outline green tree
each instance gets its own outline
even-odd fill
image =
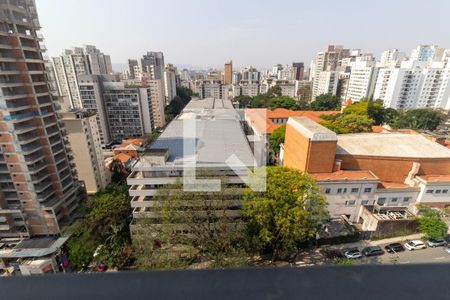
[[[271,151],[272,149],[273,153],[278,154],[280,150],[280,145],[282,142],[283,144],[285,139],[286,125],[284,125],[274,130],[270,136],[269,140]]]
[[[253,108],[265,108],[269,107],[272,97],[267,94],[259,94],[261,95],[254,96],[251,101],[250,106]]]
[[[311,100],[312,93],[312,89],[311,85],[304,85],[299,88],[297,93],[299,101],[307,104],[308,107]]]
[[[366,132],[371,132],[372,130],[373,120],[369,118],[369,117],[365,115],[351,114],[343,114],[333,117],[333,118],[320,123],[322,125],[335,132],[339,134],[357,133]]]
[[[152,142],[158,138],[161,133],[161,131],[153,131],[152,133],[145,137],[144,144],[145,146],[150,145],[151,145]]]
[[[419,216],[417,220],[419,224],[419,230],[426,235],[427,238],[436,239],[442,239],[447,235],[448,231],[448,226],[444,220],[443,221],[439,212],[435,210],[425,206],[421,206],[419,209]]]
[[[257,192],[247,188],[244,197],[244,211],[248,224],[248,232],[251,239],[256,243],[256,247],[270,252],[275,258],[292,251],[298,250],[302,242],[315,238],[316,233],[323,219],[327,217],[326,201],[315,181],[308,174],[292,169],[281,167],[267,167],[267,187],[265,192]]]
[[[240,102],[239,103],[239,108],[247,108],[251,102],[252,101],[252,97],[243,95],[240,96],[236,97],[235,96],[234,101]]]
[[[384,110],[383,119],[384,123],[387,124],[391,125],[395,123],[393,122],[396,122],[400,115],[400,113],[395,109],[391,108],[387,108]]]
[[[426,109],[415,109],[411,110],[408,110],[399,114],[389,125],[395,128],[407,128],[417,130],[428,130],[433,131],[446,119],[446,115],[442,112],[438,110]]]
[[[350,105],[345,108],[343,112],[345,114],[354,114],[364,116],[366,116],[374,121],[374,125],[379,125],[383,123],[384,111],[384,106],[370,99],[361,99],[361,102],[357,102]]]
[[[292,98],[288,96],[277,96],[279,97],[272,98],[269,104],[269,107],[273,109],[279,108],[283,108],[291,110],[298,110],[299,107],[298,106],[296,101]]]
[[[341,102],[335,95],[329,94],[324,94],[317,96],[315,100],[311,103],[311,109],[317,111],[325,111],[340,110],[341,106]]]
[[[184,191],[181,182],[159,188],[153,202],[158,204],[153,212],[160,215],[160,225],[155,225],[149,222],[143,225],[147,227],[145,233],[133,239],[138,267],[142,269],[152,269],[181,268],[189,266],[193,261],[202,262],[210,262],[212,267],[225,267],[246,265],[248,259],[246,249],[246,237],[243,230],[243,223],[236,217],[240,215],[239,209],[242,193],[239,189],[229,187],[225,178],[215,177],[221,180],[222,184],[221,190],[217,192],[211,191],[198,191],[194,192]],[[215,176],[201,170],[197,172],[197,178],[210,178]]]
[[[68,246],[70,251],[70,260],[77,266],[82,266],[87,264],[92,260],[94,252],[98,246],[102,245],[102,250],[98,258],[106,263],[111,267],[123,265],[130,243],[129,221],[130,223],[131,210],[128,197],[128,185],[111,185],[106,189],[89,198],[86,207],[87,212],[84,218],[79,220],[65,231],[72,234],[68,242]]]
[[[277,97],[282,96],[282,90],[280,86],[276,85],[271,87],[268,89],[267,95],[270,97]]]

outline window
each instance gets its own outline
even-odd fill
[[[448,192],[448,190],[447,189],[443,189],[442,192],[443,194],[447,194]]]
[[[351,191],[351,193],[357,193],[359,190],[359,188],[352,188]]]
[[[441,192],[441,190],[439,189],[435,191],[436,194],[440,194]]]
[[[361,203],[363,205],[368,205],[369,201],[370,200],[362,200]]]
[[[394,203],[396,203],[398,200],[398,198],[394,197],[395,198],[391,198],[391,202]]]
[[[382,197],[380,198],[378,198],[377,203],[377,204],[382,206],[383,205],[385,204],[386,198]]]
[[[364,188],[364,192],[366,193],[370,193],[372,190],[372,188]]]
[[[411,197],[404,197],[403,200],[404,203],[406,203],[410,201],[411,199]]]
[[[331,193],[331,189],[330,188],[326,188],[325,190],[325,194],[330,194]]]
[[[347,200],[345,203],[346,206],[354,206],[356,204],[356,200]]]
[[[343,193],[347,193],[347,188],[343,188]]]
[[[338,194],[341,194],[342,192],[342,188],[338,188],[337,191]]]
[[[426,193],[428,194],[432,194],[433,192],[433,190],[427,190]]]

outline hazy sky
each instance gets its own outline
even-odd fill
[[[138,58],[148,50],[164,52],[166,62],[204,67],[209,66],[222,66],[224,61],[232,59],[235,66],[253,65],[259,67],[268,67],[277,63],[284,64],[302,60],[308,65],[314,54],[329,44],[341,44],[349,48],[359,48],[379,56],[382,50],[388,48],[398,48],[409,53],[417,44],[436,44],[450,49],[450,0],[342,0],[338,1],[314,0],[176,0],[36,0],[42,30],[50,56],[58,55],[63,49],[86,44],[92,44],[111,56],[113,63],[125,63],[128,58]]]

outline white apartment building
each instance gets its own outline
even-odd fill
[[[52,58],[53,62],[59,93],[63,98],[65,108],[75,108],[79,109],[83,108],[79,91],[78,81],[77,77],[81,75],[98,74],[112,74],[112,67],[110,57],[101,52],[93,46],[88,45],[83,48],[77,47],[71,49],[67,49],[63,51],[62,55]]]
[[[402,61],[406,59],[406,54],[403,52],[401,52],[397,49],[388,49],[382,52],[380,60],[378,67],[399,67]]]
[[[354,101],[359,101],[363,98],[372,98],[373,96],[379,68],[375,67],[375,61],[356,61],[358,62],[352,63],[350,76],[348,84],[345,98]]]
[[[248,96],[253,97],[258,95],[260,90],[260,86],[258,82],[241,81],[239,85],[233,85],[232,88],[233,97],[244,96]]]
[[[444,48],[441,48],[436,45],[419,45],[416,49],[412,50],[410,58],[410,60],[415,61],[441,61],[443,57],[445,50]]]
[[[214,80],[210,80],[208,81],[204,81],[200,82],[198,89],[199,98],[202,99],[208,98],[223,99],[228,99],[228,86],[221,83],[221,81]]]
[[[176,69],[177,68],[170,64],[167,64],[164,70],[164,89],[165,93],[166,103],[169,103],[176,95],[176,73],[177,73]]]
[[[439,108],[450,109],[449,99],[450,95],[450,67],[443,62],[434,62],[430,64],[426,61],[403,61],[400,68],[382,68],[379,72],[374,94],[374,98],[383,100],[385,107],[398,108]]]
[[[104,166],[104,160],[101,141],[95,114],[84,111],[71,111],[61,113],[63,123],[64,121],[67,135],[74,158],[73,162],[79,179],[84,182],[85,187],[88,194],[94,194],[107,186],[110,181],[110,175]]]
[[[323,94],[331,94],[336,95],[337,93],[338,84],[339,76],[339,72],[337,71],[323,71],[321,72],[320,72],[317,80],[315,80],[316,84],[316,86],[314,86],[315,90],[315,95],[313,92],[313,98]]]

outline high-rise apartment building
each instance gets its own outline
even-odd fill
[[[251,66],[250,66],[248,67],[247,67],[242,70],[241,71],[241,76],[240,80],[251,81],[256,82],[260,82],[261,78],[261,73],[255,68]]]
[[[150,92],[147,88],[142,88],[142,95],[139,87],[126,86],[124,82],[103,82],[103,100],[110,133],[112,141],[119,142],[125,139],[133,137],[139,137],[152,132],[152,122],[151,101],[149,96]]]
[[[158,52],[150,51],[146,53],[148,54],[143,55],[143,57],[139,62],[141,70],[150,74],[150,79],[155,80],[163,80],[165,63],[164,60],[164,56],[162,52]]]
[[[425,61],[441,61],[445,50],[444,48],[441,48],[436,45],[419,45],[418,47],[411,52],[410,60]]]
[[[360,101],[363,98],[372,98],[373,96],[379,68],[375,66],[377,62],[373,61],[358,61],[352,64],[351,69],[350,76],[348,84],[345,98],[350,99],[354,102]]]
[[[199,96],[200,99],[210,98],[221,99],[228,99],[228,90],[227,86],[222,84],[221,81],[215,80],[204,80],[206,81],[201,81],[197,89]]]
[[[450,109],[450,66],[442,62],[434,62],[430,65],[428,61],[416,61],[403,61],[400,68],[382,68],[379,72],[374,94],[374,98],[383,100],[385,107],[398,108],[439,108]]]
[[[304,63],[302,62],[294,62],[293,64],[292,62],[293,74],[294,80],[300,80],[300,81],[304,79]]]
[[[311,68],[311,72],[310,77],[312,77],[313,83],[313,101],[318,95],[322,92],[318,90],[319,86],[320,73],[323,71],[336,71],[338,68],[341,60],[350,56],[350,49],[344,49],[343,46],[335,45],[328,45],[324,51],[318,53],[313,61]]]
[[[229,85],[232,84],[232,76],[233,72],[232,61],[228,61],[230,62],[226,62],[224,66],[224,81],[223,81],[225,85]]]
[[[337,93],[338,84],[339,76],[339,72],[337,71],[323,71],[321,72],[320,72],[318,77],[316,81],[316,97],[323,94],[331,94],[336,95]]]
[[[78,82],[78,76],[82,75],[97,74],[112,74],[112,68],[110,56],[104,54],[94,46],[87,45],[83,48],[77,47],[71,49],[67,49],[63,51],[62,55],[53,58],[56,78],[60,95],[63,97],[65,108],[75,108],[79,109],[83,108],[81,101]]]
[[[41,44],[43,37],[38,31],[40,27],[34,0],[1,0],[0,5],[0,171],[0,237],[10,237],[59,234],[60,226],[71,220],[83,194],[71,164],[71,151],[63,137],[66,133],[56,113],[57,106],[52,97],[47,80],[44,55],[45,47]]]
[[[406,54],[403,52],[401,52],[397,49],[390,49],[383,51],[383,52],[381,56],[380,61],[379,67],[392,67],[399,66],[402,61],[406,59]]]
[[[79,179],[84,182],[85,187],[88,194],[94,194],[107,186],[110,181],[110,175],[104,167],[104,160],[101,141],[96,117],[94,113],[79,110],[77,111],[61,112],[63,122],[64,122],[67,133],[68,140],[69,140],[74,158],[73,162],[77,171]]]
[[[177,71],[176,67],[171,64],[167,64],[164,71],[164,89],[166,101],[166,103],[169,103],[176,95],[176,89],[177,85],[176,81]]]

